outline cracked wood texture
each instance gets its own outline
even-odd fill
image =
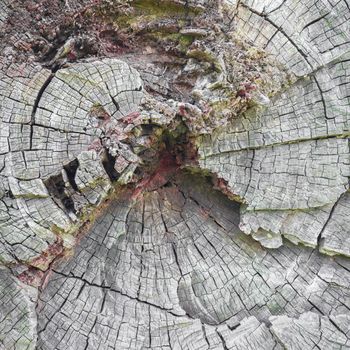
[[[0,0],[0,350],[197,350],[350,349],[350,141],[350,3],[346,0],[138,0],[60,1]]]

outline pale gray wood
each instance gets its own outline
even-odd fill
[[[133,31],[125,30],[122,22],[115,23],[119,37],[131,50],[121,50],[109,57],[101,57],[101,52],[73,63],[69,62],[81,37],[67,37],[50,58],[35,60],[35,55],[22,49],[36,37],[31,31],[6,32],[19,23],[11,20],[16,0],[0,0],[0,30],[4,32],[0,65],[0,349],[73,350],[117,349],[142,350],[350,349],[350,241],[349,237],[350,107],[350,3],[346,0],[188,0],[162,0],[150,11],[148,1],[137,7],[142,16],[127,24]],[[117,0],[106,5],[107,12],[119,7],[136,17],[133,3]],[[65,1],[63,8],[81,10],[90,2]],[[114,31],[108,25],[95,31]]]

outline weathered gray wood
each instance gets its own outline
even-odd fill
[[[164,348],[186,348],[211,349],[216,347],[207,341],[201,327],[221,339],[222,346],[230,349],[261,348],[272,349],[279,341],[289,346],[289,340],[274,338],[266,326],[254,318],[245,318],[253,315],[266,323],[271,315],[286,315],[296,318],[309,310],[333,317],[348,314],[350,273],[346,265],[319,254],[313,250],[288,244],[277,250],[268,251],[240,232],[237,226],[239,218],[238,206],[210,188],[199,176],[180,176],[170,187],[146,193],[134,201],[130,200],[131,192],[123,193],[121,198],[111,203],[104,216],[99,219],[86,237],[82,239],[72,259],[54,268],[48,284],[41,296],[38,312],[39,324],[39,349],[92,348],[144,349],[155,348],[160,340]],[[320,348],[327,348],[322,341],[347,343],[346,337],[323,332],[325,339],[320,342]],[[157,339],[156,328],[165,329],[161,339]],[[61,324],[67,329],[58,333]],[[231,327],[238,326],[233,332],[227,326]],[[124,324],[130,334],[123,330]],[[273,329],[278,327],[273,320]],[[183,338],[182,334],[193,334]]]
[[[27,4],[13,0],[0,0],[1,57],[0,61],[0,350],[184,349],[236,350],[277,349],[350,349],[350,221],[349,216],[350,138],[350,3],[346,0],[224,0],[103,1],[99,3],[72,0],[59,4],[53,1],[42,20],[43,3]],[[60,19],[73,18],[75,29],[65,36],[63,23],[57,24],[55,16],[66,12]],[[12,16],[23,14],[23,26]],[[36,54],[37,46],[44,45],[43,55]],[[49,28],[38,31],[35,21]]]
[[[331,254],[338,253],[348,255],[346,240],[348,230],[344,231],[343,239],[332,245],[326,236],[333,224],[328,225],[330,212],[342,194],[348,189],[349,167],[348,137],[349,133],[349,97],[347,92],[349,68],[348,63],[347,34],[341,35],[341,28],[346,27],[349,12],[346,0],[333,5],[326,1],[316,1],[305,11],[306,3],[293,1],[272,2],[241,1],[238,10],[237,30],[258,45],[275,55],[296,74],[302,76],[290,88],[274,97],[271,104],[257,113],[249,112],[223,130],[202,138],[199,149],[201,166],[209,170],[228,182],[228,190],[242,199],[247,205],[242,220],[241,226],[245,232],[254,234],[257,239],[269,247],[282,245],[281,235],[297,243],[316,246],[318,240],[322,239],[323,251]],[[319,40],[327,35],[339,44],[334,50],[328,49],[320,50]],[[331,45],[331,39],[327,39],[323,45]],[[335,23],[340,24],[333,30]],[[314,33],[323,33],[318,36]],[[328,227],[324,232],[326,223]]]
[[[2,267],[0,270],[1,285],[0,283],[0,298],[1,302],[0,315],[0,347],[3,349],[24,349],[31,350],[35,349],[36,344],[37,330],[36,314],[35,310],[37,297],[38,292],[36,288],[26,285],[13,276],[9,270]]]
[[[341,315],[338,319],[334,320],[310,312],[301,315],[299,319],[291,319],[285,316],[276,316],[271,319],[272,323],[271,330],[282,343],[286,344],[288,349],[298,349],[313,348],[315,347],[323,349],[348,349],[350,345],[346,334],[349,328],[349,320],[347,316],[343,317]]]

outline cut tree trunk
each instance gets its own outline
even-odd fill
[[[350,2],[325,0],[100,0],[96,1],[0,0],[0,350],[102,350],[191,349],[195,350],[350,349],[350,92]]]

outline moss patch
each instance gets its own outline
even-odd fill
[[[187,8],[181,4],[177,4],[171,1],[153,0],[135,0],[131,2],[131,6],[136,9],[141,11],[144,14],[153,16],[157,18],[164,17],[180,16],[191,15],[195,15],[199,13],[199,10]]]

